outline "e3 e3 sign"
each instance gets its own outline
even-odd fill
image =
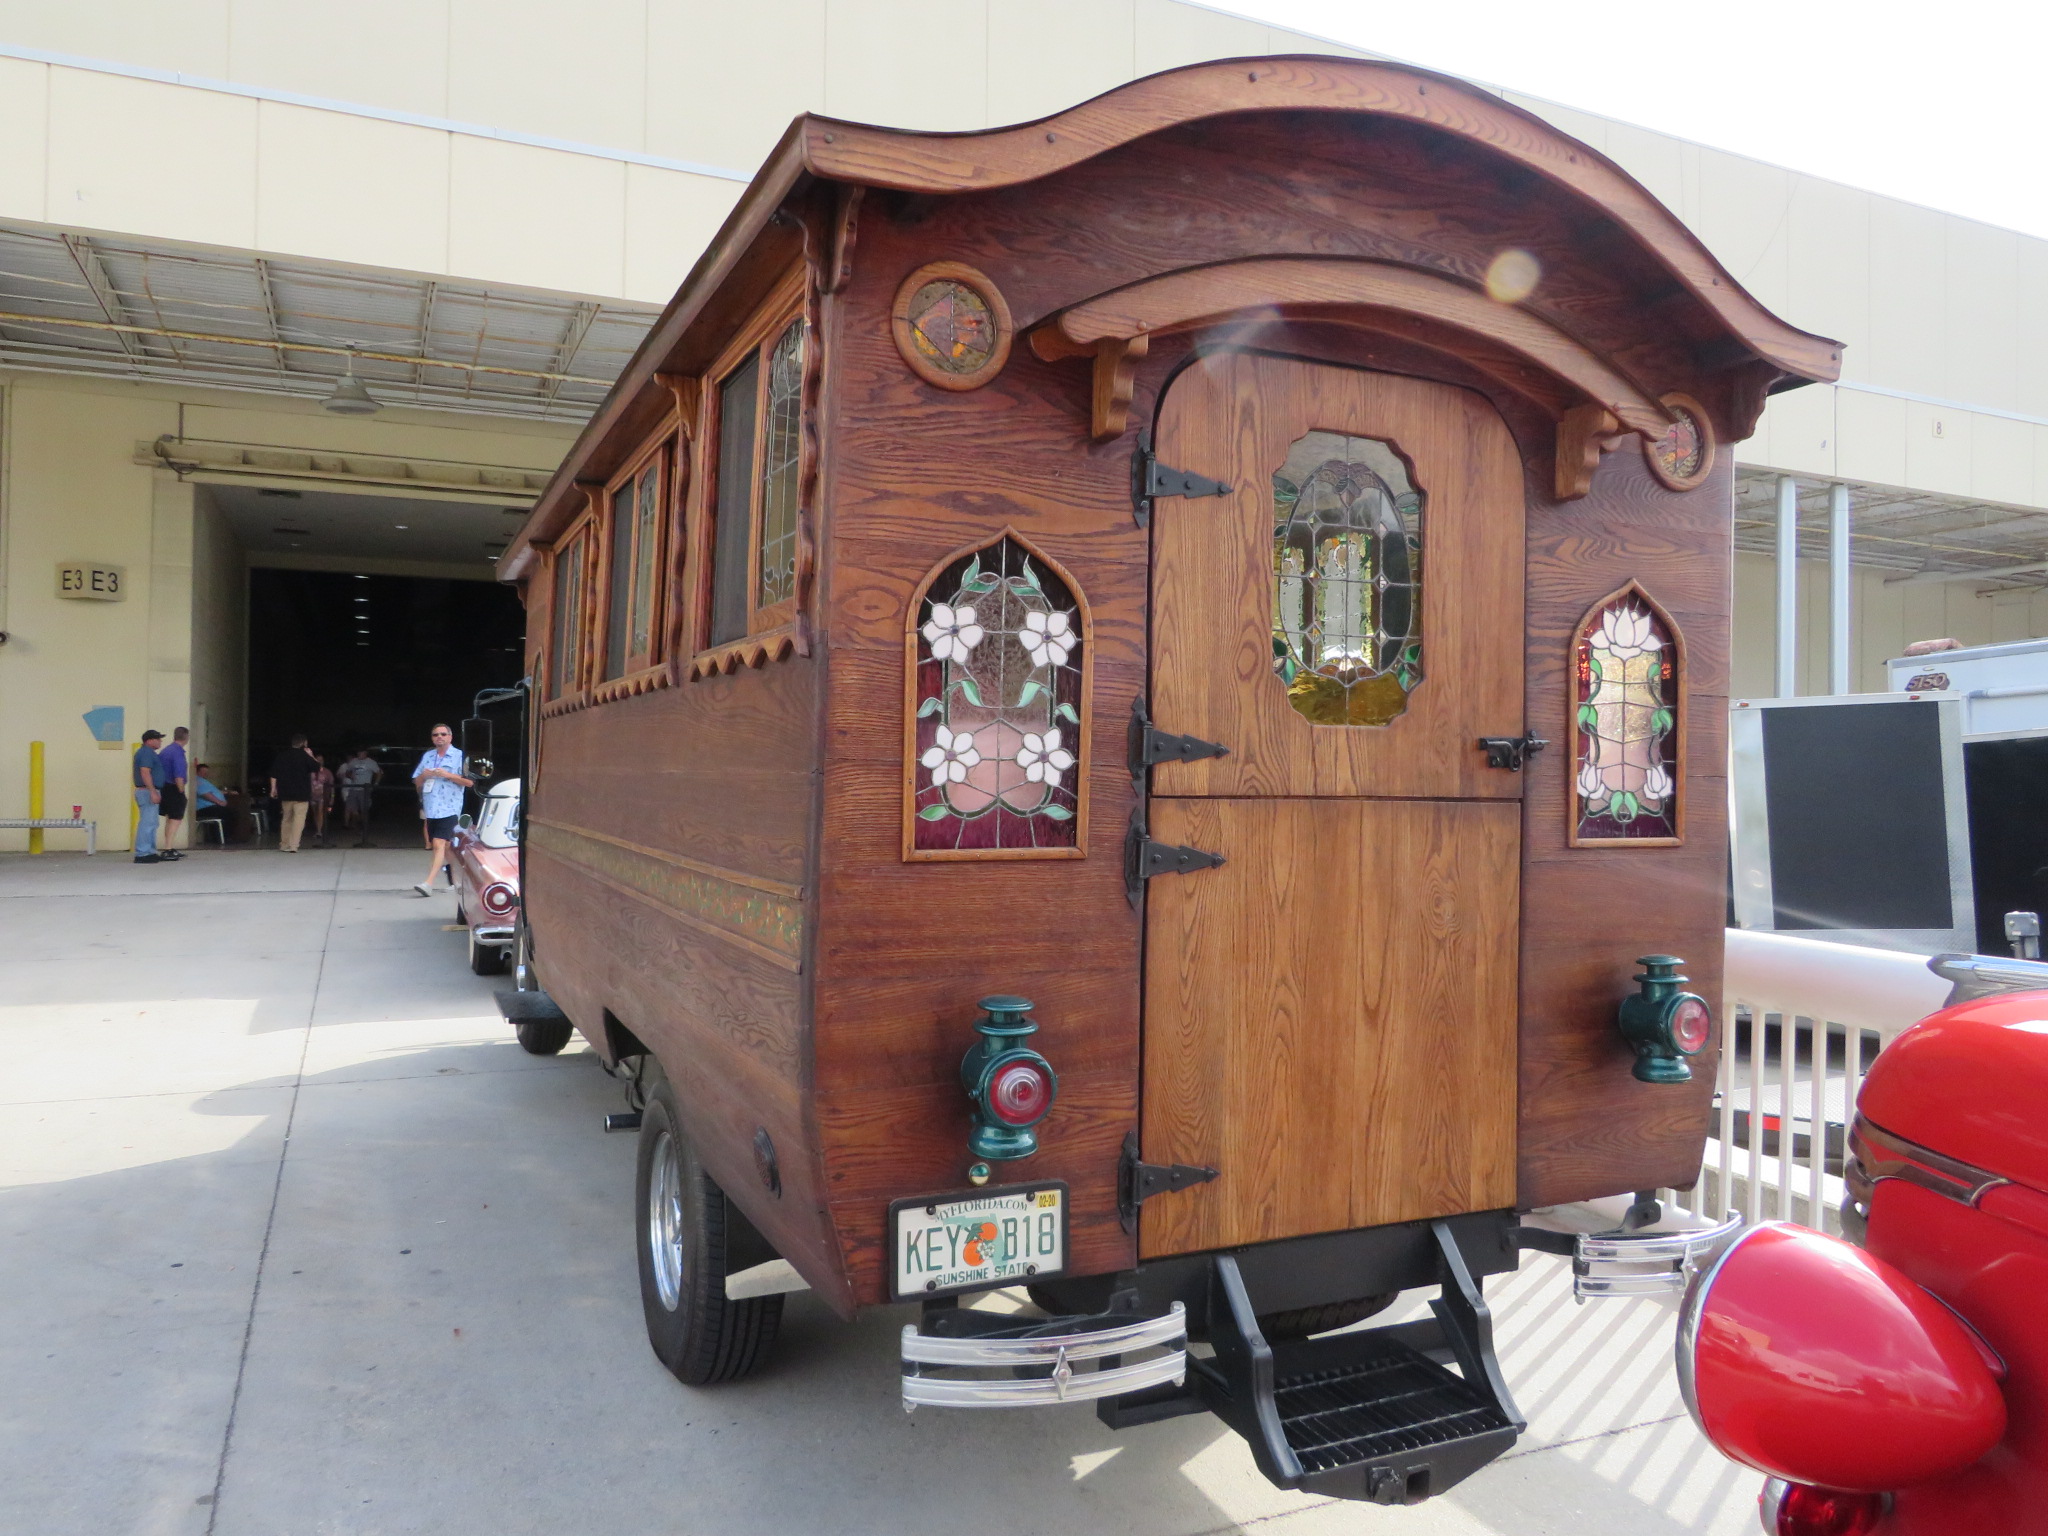
[[[124,567],[83,562],[62,562],[57,565],[57,595],[61,598],[82,600],[119,601],[124,598]]]

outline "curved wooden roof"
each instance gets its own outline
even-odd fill
[[[1406,66],[1325,56],[1258,56],[1196,64],[1145,77],[1039,121],[990,131],[928,132],[883,128],[808,114],[793,122],[577,441],[500,566],[505,580],[518,579],[527,567],[531,540],[549,537],[569,514],[577,478],[606,471],[607,444],[655,425],[670,400],[658,374],[697,368],[749,267],[759,263],[763,244],[786,247],[780,259],[792,259],[802,240],[777,215],[793,192],[812,179],[937,196],[998,189],[1042,179],[1156,132],[1235,114],[1299,111],[1373,115],[1436,129],[1547,181],[1632,241],[1698,303],[1731,343],[1730,364],[1743,352],[1783,376],[1830,382],[1840,375],[1841,344],[1791,326],[1765,309],[1655,197],[1612,161],[1538,117],[1466,82]]]
[[[1232,113],[1309,110],[1384,116],[1434,127],[1551,181],[1626,231],[1755,355],[1800,378],[1830,382],[1839,375],[1841,344],[1794,328],[1763,308],[1653,195],[1606,157],[1534,115],[1464,81],[1406,66],[1323,56],[1270,56],[1203,63],[1148,76],[1034,123],[987,131],[934,133],[881,128],[814,116],[800,118],[794,134],[804,167],[814,176],[876,187],[936,194],[991,190],[1045,177],[1156,131]]]

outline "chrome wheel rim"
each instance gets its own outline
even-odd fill
[[[668,1131],[660,1132],[652,1154],[648,1201],[648,1225],[651,1266],[659,1299],[664,1309],[673,1312],[679,1308],[683,1259],[683,1220],[679,1158],[675,1140]]]

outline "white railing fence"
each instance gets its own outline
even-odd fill
[[[1864,1076],[1878,1052],[1907,1027],[1945,1004],[1952,984],[1927,969],[1927,957],[1778,935],[1729,930],[1715,1101],[1700,1179],[1691,1191],[1662,1191],[1665,1202],[1708,1221],[1738,1211],[1750,1221],[1781,1219],[1839,1233],[1844,1145]]]

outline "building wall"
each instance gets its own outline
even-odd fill
[[[1973,580],[1921,583],[1895,581],[1898,571],[1857,565],[1851,589],[1851,692],[1886,691],[1885,662],[1916,640],[1951,637],[1971,646],[2048,635],[2048,591],[2016,588],[1989,592]],[[1735,564],[1735,641],[1731,686],[1733,696],[1757,698],[1775,695],[1776,562],[1771,556],[1738,551]],[[1795,650],[1799,694],[1816,695],[1830,692],[1830,576],[1823,560],[1801,560],[1798,579],[1799,614]]]
[[[682,0],[370,0],[346,8],[287,5],[275,0],[99,0],[89,7],[0,0],[0,212],[0,216],[641,300],[666,299],[792,117],[805,110],[924,129],[971,129],[1044,115],[1140,75],[1220,55],[1359,51],[1178,0]],[[2048,243],[1511,92],[1507,96],[1608,153],[1667,203],[1762,301],[1793,321],[1847,343],[1844,385],[1797,390],[1774,401],[1743,463],[2024,506],[2048,506]],[[136,154],[136,128],[146,122],[152,153]],[[178,71],[184,84],[133,76]]]
[[[207,727],[196,751],[238,776],[243,733],[245,562],[241,549],[203,487],[134,461],[137,446],[166,433],[253,443],[550,469],[566,449],[573,427],[390,408],[369,420],[337,418],[306,402],[212,391],[34,375],[0,376],[0,544],[6,562],[0,657],[0,816],[26,815],[28,742],[42,739],[47,749],[46,814],[63,814],[76,802],[99,821],[102,848],[128,847],[127,751],[101,750],[80,717],[96,705],[121,705],[129,744],[146,728]],[[107,603],[57,598],[55,566],[70,559],[119,564],[126,572],[124,601]],[[25,833],[0,831],[0,851],[25,848]],[[49,847],[70,847],[75,835],[51,834]]]

